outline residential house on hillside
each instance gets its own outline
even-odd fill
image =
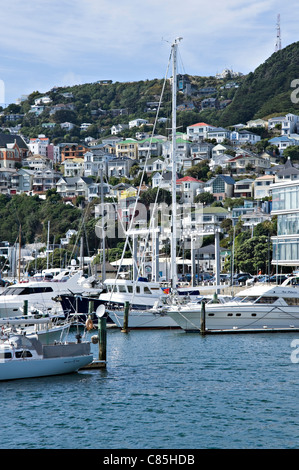
[[[162,173],[162,174],[158,172],[153,174],[152,179],[152,188],[160,187],[158,188],[163,189],[170,191],[171,191],[172,181],[172,174],[170,171],[166,171]]]
[[[69,131],[73,129],[74,127],[75,129],[75,124],[65,121],[67,122],[60,123],[61,130],[62,129],[63,129],[67,131]]]
[[[284,116],[275,117],[268,119],[268,129],[271,130],[275,128],[276,127],[280,127],[281,129],[281,135],[289,135],[298,131],[299,129],[297,128],[299,120],[299,116],[295,115],[291,113],[289,113]]]
[[[216,144],[218,145],[213,146],[212,151],[212,158],[216,157],[217,156],[226,154],[228,150],[234,150],[233,147],[219,143],[220,144]]]
[[[138,157],[139,159],[143,159],[151,157],[157,157],[161,155],[162,153],[162,142],[160,139],[154,138],[150,138],[139,141],[137,145],[138,149]]]
[[[254,180],[249,178],[246,178],[235,182],[234,189],[234,197],[244,197],[246,198],[253,197],[254,193]]]
[[[223,207],[202,206],[204,207],[195,208],[195,210],[191,212],[187,212],[187,214],[182,220],[182,226],[186,231],[199,232],[203,231],[208,232],[215,232],[215,229],[219,227],[222,221],[227,218],[231,218],[231,213]]]
[[[26,168],[22,168],[11,174],[11,193],[22,192],[28,192],[32,190],[33,180],[35,173],[33,170],[25,169]]]
[[[213,144],[212,144],[208,142],[199,141],[197,142],[190,142],[190,147],[189,145],[190,151],[190,156],[192,160],[193,164],[193,165],[201,161],[201,160],[210,159],[211,157],[212,152]]]
[[[158,171],[162,171],[165,166],[165,163],[163,159],[158,157],[156,157],[148,159],[145,165],[145,171],[147,174],[151,174]]]
[[[0,141],[0,168],[3,168],[12,169],[16,168],[16,164],[21,164],[22,162],[21,152],[16,141],[12,143],[8,143],[8,142],[1,144],[1,138]]]
[[[295,167],[294,166],[289,158],[288,158],[286,162],[281,168],[280,170],[276,172],[275,177],[275,183],[299,180],[299,169]]]
[[[258,135],[246,130],[241,130],[239,131],[232,131],[230,136],[230,140],[234,143],[241,145],[244,144],[250,144],[254,145],[261,140],[261,137]]]
[[[181,198],[182,203],[192,203],[194,202],[194,198],[200,189],[203,190],[205,183],[195,178],[188,176],[184,177],[176,180],[176,186],[177,192],[181,193],[182,197],[182,200]]]
[[[53,162],[47,157],[43,155],[34,154],[23,160],[23,166],[26,167],[28,166],[30,170],[43,170],[47,168],[52,168],[53,166]]]
[[[89,186],[93,184],[93,180],[91,178],[81,177],[61,177],[57,183],[57,193],[61,195],[61,197],[66,198],[74,198],[78,196],[82,196],[88,199],[88,190]]]
[[[129,127],[130,129],[134,127],[140,127],[140,126],[148,124],[149,121],[145,119],[142,119],[138,118],[140,119],[135,119],[131,121],[129,121]]]
[[[231,198],[234,194],[234,188],[235,180],[231,177],[223,174],[219,174],[207,181],[205,186],[204,191],[211,193],[217,201],[221,201],[227,197]]]
[[[275,175],[264,175],[259,177],[254,180],[254,198],[257,199],[261,199],[267,197],[271,195],[270,185],[274,183],[275,179]]]
[[[84,155],[89,149],[88,147],[80,143],[61,143],[63,144],[59,144],[61,161],[62,162],[67,159],[81,158],[84,159]]]
[[[185,159],[186,160],[190,160],[190,142],[180,137],[179,136],[176,140],[176,159],[178,172],[181,169],[184,164]],[[171,141],[167,141],[163,143],[162,154],[165,160],[166,159],[170,159],[172,151],[172,143]]]
[[[19,135],[15,134],[6,134],[0,133],[0,148],[5,148],[9,144],[17,144],[20,153],[21,159],[21,160],[25,158],[31,154],[31,152],[23,138]]]
[[[271,164],[268,159],[264,159],[255,154],[251,154],[248,152],[244,152],[243,154],[237,155],[229,160],[227,163],[230,167],[233,174],[238,175],[244,174],[253,171],[256,173],[262,172],[271,167]]]
[[[107,175],[109,179],[112,176],[119,177],[117,178],[124,177],[129,177],[130,168],[133,166],[134,162],[135,161],[130,158],[126,157],[123,157],[119,158],[115,158],[107,162]]]
[[[102,188],[104,197],[110,194],[110,187],[108,183],[103,183],[103,188],[101,184],[102,183],[98,183],[94,182],[88,186],[88,195],[87,197],[88,201],[92,201],[94,199],[101,198],[102,192]]]
[[[225,169],[229,166],[228,162],[231,160],[232,156],[227,154],[218,154],[220,155],[213,156],[209,162],[209,166],[211,171],[215,171],[218,167]]]
[[[101,149],[92,149],[84,154],[84,176],[88,177],[93,176],[99,176],[102,169],[104,175],[107,175],[107,162],[112,160],[116,157],[113,155],[108,153]]]
[[[63,245],[67,245],[70,241],[73,235],[77,235],[78,232],[76,230],[70,229],[66,232],[66,233],[64,238],[62,238],[60,239],[60,243],[63,247]]]
[[[3,194],[10,194],[11,192],[11,180],[12,176],[15,172],[15,169],[11,168],[0,167],[0,193]]]
[[[290,146],[299,145],[299,141],[295,136],[282,135],[278,137],[275,137],[269,140],[269,143],[277,146],[280,154],[282,155],[284,150]]]
[[[246,127],[249,128],[267,128],[268,126],[268,121],[261,119],[257,119],[255,120],[251,120],[246,123]]]
[[[228,139],[229,141],[231,133],[229,130],[228,130],[221,127],[217,127],[219,128],[215,128],[208,131],[207,136],[208,139],[215,139],[217,143],[221,143],[225,140]]]
[[[117,135],[127,129],[129,129],[129,125],[127,124],[116,124],[118,125],[113,125],[110,129],[111,135]]]
[[[72,159],[66,159],[63,163],[62,161],[62,165],[64,168],[64,176],[69,177],[85,176],[84,175],[84,160],[81,158],[76,158]]]
[[[116,143],[116,154],[117,158],[125,158],[123,157],[129,158],[132,160],[136,160],[138,157],[138,143],[136,140],[132,139],[127,139]]]
[[[188,140],[192,141],[196,141],[204,139],[206,139],[210,130],[215,129],[215,126],[213,126],[203,122],[199,122],[199,123],[194,124],[187,127],[186,132],[187,130],[187,136]]]
[[[53,170],[48,168],[49,169],[35,171],[33,178],[32,185],[32,189],[33,193],[37,194],[38,193],[43,193],[50,189],[52,189],[56,188],[56,184],[61,177],[61,174]]]

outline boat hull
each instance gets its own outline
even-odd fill
[[[0,360],[0,381],[39,377],[59,375],[76,372],[81,368],[91,363],[94,355],[90,354],[91,355],[72,357],[56,358],[28,360],[24,359],[21,361],[13,361],[1,363]]]
[[[205,315],[205,325],[207,330],[223,330],[236,329],[241,330],[270,329],[299,329],[299,312],[298,308],[283,306],[274,307],[273,306],[252,306],[244,307],[229,305],[224,306],[215,304],[215,306],[206,306]],[[183,330],[191,332],[199,332],[201,327],[201,310],[198,306],[197,308],[180,309],[169,309],[167,313]]]
[[[153,312],[149,310],[142,311],[136,310],[130,310],[128,317],[128,329],[160,329],[179,328],[178,324],[171,318],[167,315],[163,313],[159,313]],[[117,327],[123,328],[124,324],[124,311],[108,311],[107,312],[112,321],[114,322]]]

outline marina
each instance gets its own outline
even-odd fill
[[[224,236],[225,258],[221,262],[220,243],[228,212],[225,208],[217,221],[202,210],[205,202],[199,205],[203,223],[197,225],[195,205],[187,217],[183,218],[184,201],[179,209],[178,182],[191,186],[194,179],[178,178],[177,115],[178,80],[177,68],[179,37],[172,44],[168,67],[172,65],[171,89],[172,97],[171,135],[160,170],[171,174],[167,223],[163,203],[155,214],[160,187],[156,186],[154,210],[138,221],[138,204],[149,153],[145,160],[138,189],[128,190],[126,197],[120,195],[118,213],[108,217],[120,226],[126,221],[125,242],[111,248],[119,258],[110,265],[106,261],[104,206],[98,226],[94,223],[89,230],[101,235],[96,258],[100,264],[101,278],[91,274],[92,265],[84,266],[83,227],[80,245],[80,267],[74,264],[49,272],[50,245],[49,221],[46,254],[47,270],[21,279],[21,223],[19,229],[19,280],[10,285],[3,285],[0,297],[0,386],[4,415],[0,444],[1,449],[223,449],[278,448],[292,449],[298,447],[299,429],[296,417],[299,410],[295,393],[299,384],[299,338],[299,290],[296,276],[289,272],[280,286],[278,267],[299,268],[293,259],[283,260],[291,252],[282,238],[283,214],[281,207],[289,198],[284,197],[290,183],[272,183],[274,215],[278,214],[278,235],[263,235],[263,267],[270,275],[262,281],[253,271],[262,272],[255,264],[247,274],[235,266],[235,243],[243,228],[242,222],[231,217]],[[206,263],[207,273],[199,269],[199,245],[205,236],[213,243],[213,267]],[[185,252],[182,259],[177,255],[184,250],[186,239],[191,247],[188,251],[188,283],[185,274]],[[104,203],[103,167],[97,166],[101,177],[101,207]],[[210,193],[215,208],[222,206],[223,194],[216,200]],[[163,235],[165,262],[160,256],[160,239]],[[275,283],[270,282],[271,262],[276,274]],[[116,278],[106,277],[106,267],[112,271]],[[82,222],[86,216],[81,193]],[[248,240],[247,233],[239,244],[239,250]],[[79,234],[75,230],[77,237],[72,250],[78,249]],[[132,258],[122,264],[130,248]],[[233,185],[231,175],[222,181]],[[272,245],[272,262],[270,252],[270,238],[277,246]],[[293,171],[290,161],[285,169]],[[184,271],[178,273],[181,260]],[[126,205],[132,196],[133,206]],[[178,235],[185,222],[185,231]],[[221,274],[221,265],[228,273]],[[65,338],[66,329],[71,339]]]
[[[1,383],[2,413],[5,418],[2,423],[0,448],[6,449],[112,449],[159,449],[298,449],[299,426],[297,418],[299,407],[295,392],[299,385],[298,363],[291,359],[295,353],[294,342],[298,341],[298,333],[259,334],[202,336],[197,334],[186,334],[181,330],[147,331],[134,331],[124,334],[118,329],[109,329],[107,333],[107,368],[99,370],[85,370],[69,375],[35,379],[27,379]],[[98,354],[98,345],[91,345],[94,355]]]

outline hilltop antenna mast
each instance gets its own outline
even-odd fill
[[[277,35],[276,39],[275,52],[278,52],[276,51],[281,50],[281,39],[280,22],[280,14],[278,14],[277,17],[277,22],[276,27]]]

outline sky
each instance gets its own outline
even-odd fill
[[[180,37],[178,72],[192,75],[205,76],[215,75],[226,67],[245,74],[253,71],[275,51],[277,14],[280,14],[281,41],[284,47],[299,40],[299,0],[290,0],[286,3],[276,0],[182,0],[115,0],[14,0],[6,1],[0,0],[1,12],[0,63],[0,106],[14,103],[17,99],[34,91],[45,93],[55,86],[68,86],[108,79],[120,82],[165,78],[171,45],[175,38]]]

